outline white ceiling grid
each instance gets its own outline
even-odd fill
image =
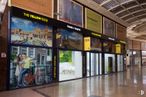
[[[109,11],[110,11],[114,14],[118,16],[120,18],[129,23],[131,23],[137,20],[145,18],[146,14],[146,0],[92,0],[99,4],[103,7]]]

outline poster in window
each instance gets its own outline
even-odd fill
[[[56,37],[57,41],[57,46],[61,48],[72,49],[82,50],[83,48],[83,36],[80,34],[76,32],[63,29],[59,29],[58,28]]]
[[[73,24],[79,26],[83,26],[83,7],[79,4],[71,0],[58,0],[59,4],[58,12],[59,14],[58,19],[65,22]]]
[[[112,21],[104,17],[103,20],[103,34],[108,36],[115,37],[115,33],[116,27],[115,29],[116,25],[115,27],[115,22]]]
[[[101,45],[101,40],[96,38],[93,38],[92,36],[91,41],[91,50],[97,51],[101,51],[102,43]]]
[[[53,5],[54,1],[53,3],[54,0],[20,0],[22,1],[18,0],[11,0],[11,5],[17,7],[30,11],[43,15],[49,17],[53,17]]]
[[[86,8],[85,11],[85,28],[89,29],[90,30],[95,32],[102,33],[102,16],[91,10]]]
[[[49,25],[39,23],[34,21],[29,20],[16,17],[12,17],[11,20],[11,43],[13,44],[28,45],[40,46],[47,47],[52,47],[52,27],[48,26]]]
[[[40,85],[50,83],[52,80],[52,51],[51,49],[43,48],[26,47],[20,46],[13,46],[11,47],[10,64],[10,78],[9,82],[10,86],[9,85],[10,89],[21,88],[36,85]]]

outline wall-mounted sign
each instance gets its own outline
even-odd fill
[[[101,35],[96,33],[90,33],[93,35],[99,37],[101,37]]]
[[[116,33],[116,37],[121,40],[126,40],[126,27],[122,26],[118,24],[116,24],[116,29],[117,27]]]
[[[84,40],[84,50],[87,51],[91,50],[91,38],[89,37],[85,37]]]
[[[81,29],[70,25],[67,25],[67,28],[72,29],[77,31],[81,31]]]
[[[102,16],[91,10],[86,8],[85,11],[85,27],[90,30],[95,32],[102,33]]]
[[[53,8],[54,2],[53,1],[55,0],[20,0],[22,1],[18,0],[10,0],[12,1],[8,3],[12,3],[8,5],[10,5],[24,9],[30,11],[43,15],[49,17],[53,17]]]
[[[121,44],[116,44],[116,53],[121,53]]]
[[[104,17],[103,20],[103,26],[104,24],[103,29],[103,34],[108,36],[115,37],[115,30],[116,30],[115,26],[115,22],[112,21]]]
[[[80,26],[83,26],[83,7],[79,4],[75,2],[72,0],[58,0],[58,14],[59,12],[58,19],[60,20],[68,23],[73,24]]]

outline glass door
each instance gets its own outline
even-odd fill
[[[101,62],[101,54],[99,53],[95,53],[87,52],[87,76],[93,76],[101,74],[100,73],[100,69],[102,68],[100,68],[101,64],[100,60]]]
[[[115,72],[115,54],[105,54],[104,63],[105,61],[105,69],[104,67],[105,74],[106,74],[110,73]]]

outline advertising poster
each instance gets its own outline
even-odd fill
[[[13,44],[28,45],[42,46],[45,47],[52,47],[52,27],[46,26],[48,25],[41,24],[37,22],[32,21],[25,19],[14,17],[12,17],[11,20],[11,43]]]
[[[102,16],[91,10],[86,8],[85,11],[85,27],[90,30],[95,32],[102,33]]]
[[[115,30],[116,30],[115,26],[115,22],[112,21],[104,17],[103,20],[104,25],[103,23],[104,27],[103,28],[103,34],[108,36],[115,37]]]
[[[57,42],[57,46],[61,48],[72,49],[82,50],[83,48],[83,36],[80,34],[76,32],[63,29],[58,29],[57,32],[57,38],[56,36]]]
[[[117,38],[121,40],[126,40],[126,27],[124,27],[118,24],[116,24],[117,29],[116,34]]]
[[[10,87],[11,89],[16,88],[20,88],[35,85],[40,85],[44,84],[49,83],[52,81],[52,51],[51,49],[41,48],[26,47],[20,46],[12,46],[11,48],[10,65]]]
[[[94,38],[92,36],[91,41],[91,50],[97,51],[101,51],[102,44],[101,43],[100,39]]]
[[[83,26],[83,7],[77,3],[72,1],[73,0],[57,0],[59,1],[58,12],[59,14],[58,19],[65,22],[73,24],[80,26]]]
[[[82,53],[78,51],[66,51],[60,50],[59,53],[59,81],[68,80],[77,78],[81,78],[82,76]]]
[[[11,0],[11,5],[17,7],[30,11],[36,13],[49,17],[53,17],[53,4],[54,6],[53,1],[55,0],[21,0],[21,3],[20,0]]]

